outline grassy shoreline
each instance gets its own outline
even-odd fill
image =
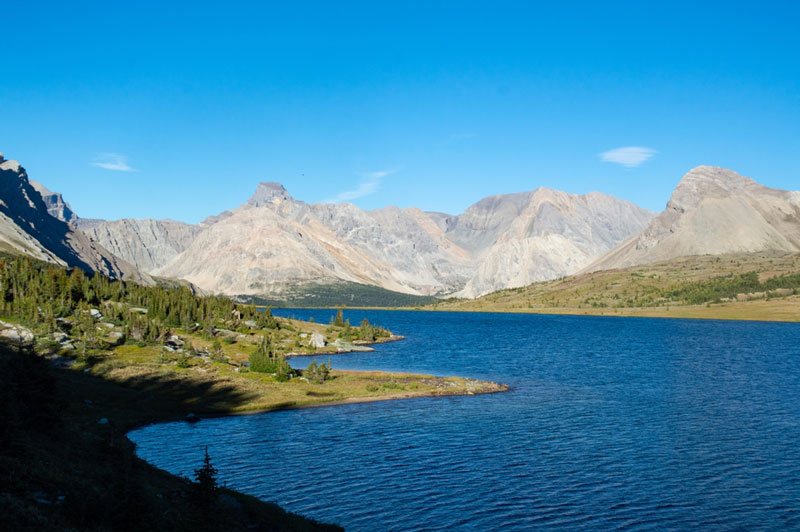
[[[197,420],[241,416],[258,415],[291,410],[299,410],[387,401],[429,398],[442,398],[500,393],[512,389],[504,385],[493,383],[487,383],[495,386],[485,388],[479,391],[458,390],[447,393],[422,392],[416,393],[398,393],[376,396],[356,396],[333,400],[327,400],[298,404],[284,404],[272,407],[255,409],[243,409],[227,411],[212,411],[197,413],[193,411],[170,418],[165,418],[138,423],[125,429],[126,434],[143,427],[163,423],[187,421],[187,415],[193,414]],[[444,377],[435,377],[418,374],[408,374],[414,377],[421,378],[434,378],[447,379]],[[344,370],[338,373],[346,373]]]
[[[740,321],[755,321],[785,323],[793,323],[800,322],[800,297],[788,297],[780,300],[718,303],[710,305],[694,305],[684,306],[623,308],[619,309],[567,308],[473,308],[465,305],[459,308],[413,309],[396,309],[400,310],[417,310],[421,312],[464,312],[505,314],[509,313],[526,314],[589,316],[683,319],[721,320]]]
[[[252,383],[239,382],[233,385],[226,377],[207,379],[193,379],[189,382],[176,375],[149,372],[121,377],[112,374],[101,378],[138,391],[153,391],[153,387],[162,389],[161,398],[173,402],[178,408],[165,407],[116,417],[120,428],[126,433],[145,425],[184,420],[191,414],[197,419],[262,414],[271,412],[393,400],[477,395],[497,393],[509,390],[508,386],[491,382],[459,377],[438,377],[420,374],[371,371],[332,370],[331,380],[323,385],[292,383],[276,383],[275,387],[267,388],[268,383],[255,385],[265,387],[255,392]],[[193,390],[197,388],[205,389],[207,398],[188,398],[182,389]],[[363,388],[363,391],[353,391],[354,387]]]

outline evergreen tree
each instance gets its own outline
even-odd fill
[[[224,352],[221,343],[218,338],[215,338],[212,344],[211,351],[211,355],[213,360],[222,361],[224,358]]]
[[[194,471],[196,493],[199,499],[203,501],[208,501],[214,498],[218,489],[219,489],[217,479],[218,470],[212,465],[211,460],[206,446],[203,465]]]
[[[340,307],[337,311],[337,313],[335,319],[332,324],[335,326],[339,327],[343,327],[345,326],[345,322],[343,316],[343,311]]]

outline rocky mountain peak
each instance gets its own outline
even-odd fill
[[[281,184],[276,182],[262,182],[258,184],[255,192],[247,202],[247,206],[258,207],[269,205],[278,205],[282,202],[291,200],[292,198]]]
[[[769,188],[731,170],[712,166],[699,166],[686,173],[674,191],[664,211],[651,221],[648,227],[589,266],[585,271],[619,268],[694,255],[714,255],[763,251],[797,252],[800,248],[800,205],[798,193]]]
[[[731,170],[719,167],[703,165],[694,168],[685,174],[674,191],[668,204],[668,209],[673,209],[681,212],[697,206],[703,200],[709,198],[722,198],[737,194],[749,187],[755,185],[754,181]]]
[[[25,173],[25,170],[21,166],[19,162],[15,160],[6,160],[0,153],[0,170],[9,171],[20,175]],[[27,174],[25,174],[25,179],[27,179]]]

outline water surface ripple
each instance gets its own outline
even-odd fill
[[[505,382],[514,387],[512,392],[485,396],[415,399],[205,420],[195,425],[176,423],[147,426],[130,434],[140,456],[163,469],[186,476],[199,466],[206,444],[225,484],[319,520],[338,523],[353,531],[420,530],[436,531],[473,530],[751,530],[800,529],[800,324],[494,314],[345,311],[354,325],[364,317],[408,337],[406,341],[379,346],[377,352],[333,356],[333,367],[463,375]],[[331,310],[278,310],[274,314],[329,322]],[[294,366],[305,367],[311,359],[293,359]]]

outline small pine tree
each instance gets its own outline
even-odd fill
[[[343,316],[343,311],[340,307],[337,311],[336,317],[333,323],[334,326],[343,327],[345,326],[345,322]]]
[[[206,501],[213,499],[218,489],[217,476],[218,470],[213,467],[206,445],[203,465],[194,471],[196,494],[202,500]]]
[[[221,343],[218,338],[215,338],[212,344],[211,351],[211,355],[213,360],[222,361],[224,356],[224,352]]]

